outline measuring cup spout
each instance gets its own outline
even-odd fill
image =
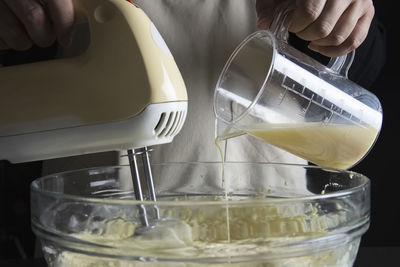
[[[217,140],[224,140],[238,136],[245,134],[245,132],[244,131],[237,128],[236,128],[234,124],[227,123],[221,120],[216,119],[215,122],[215,137],[219,139]]]

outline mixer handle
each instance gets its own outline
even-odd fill
[[[274,17],[269,30],[273,33],[276,38],[285,42],[288,43],[289,34],[288,29],[285,22],[289,13],[294,10],[294,6],[292,5],[292,1],[288,0],[290,1],[285,1],[276,8],[274,15]],[[355,54],[355,50],[354,50],[342,56],[336,57],[331,58],[329,62],[326,67],[331,71],[347,78],[348,76],[348,71],[352,64]]]

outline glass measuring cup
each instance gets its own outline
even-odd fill
[[[288,29],[283,25],[289,8],[282,6],[277,12],[270,30],[256,32],[247,37],[236,49],[227,62],[217,82],[214,98],[214,110],[216,117],[216,136],[221,140],[247,133],[321,166],[345,169],[352,167],[366,155],[373,145],[380,131],[383,118],[381,104],[376,96],[348,79],[347,72],[354,58],[354,51],[347,55],[331,59],[327,67],[292,47],[288,43]]]

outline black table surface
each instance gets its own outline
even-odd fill
[[[400,257],[400,247],[361,247],[358,253],[357,258],[353,267],[391,267],[400,266],[398,258]],[[3,267],[47,267],[47,266],[43,258],[39,258],[37,259],[24,259],[4,260],[0,260],[0,266]]]

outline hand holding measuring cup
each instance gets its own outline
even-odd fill
[[[338,0],[303,0],[299,1],[291,0],[290,2],[294,7],[290,15],[290,23],[287,29],[303,40],[310,41],[309,48],[326,56],[332,57],[344,55],[357,48],[366,38],[375,10],[372,0],[336,1]],[[257,0],[256,5],[258,20],[258,28],[261,30],[267,30],[271,23],[275,8],[283,1],[277,0]]]
[[[354,57],[354,52],[331,60],[327,67],[292,47],[287,43],[288,31],[284,23],[291,6],[282,5],[276,11],[270,30],[256,32],[247,37],[235,50],[224,67],[216,86],[214,98],[214,109],[217,120],[216,136],[221,140],[246,133],[272,144],[320,166],[347,169],[355,165],[368,153],[379,134],[383,118],[381,104],[375,95],[347,79],[347,72]]]

